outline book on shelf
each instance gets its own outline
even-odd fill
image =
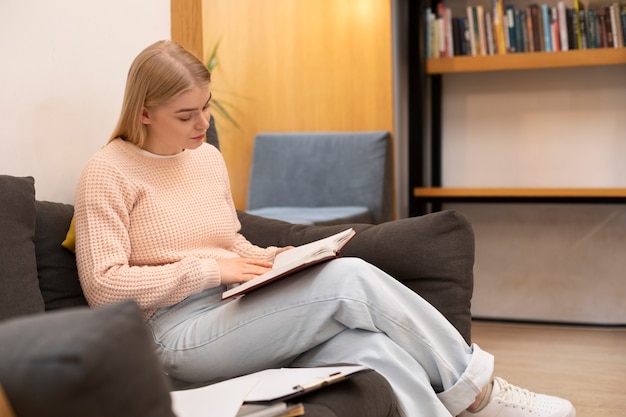
[[[454,16],[443,2],[439,2],[434,13],[427,9],[427,58],[459,56],[476,56],[528,52],[553,52],[602,48],[622,48],[626,46],[626,0],[621,3],[610,0],[553,0],[549,2],[531,3],[524,6],[502,0],[491,0],[490,6],[470,3],[462,8],[466,11],[463,16]],[[462,29],[467,38],[463,43]]]
[[[222,300],[247,293],[254,290],[299,271],[317,264],[339,257],[341,249],[353,238],[356,233],[352,227],[343,231],[322,239],[287,250],[280,253],[276,256],[271,270],[248,281],[223,292],[222,296]]]

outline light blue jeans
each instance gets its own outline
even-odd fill
[[[176,305],[158,310],[148,323],[152,330],[158,353],[168,374],[183,381],[200,382],[242,375],[264,369],[289,366],[313,366],[343,363],[361,364],[376,370],[389,381],[397,397],[400,416],[455,416],[468,407],[482,388],[490,381],[493,371],[493,357],[475,345],[468,346],[456,329],[433,307],[418,295],[379,269],[357,258],[341,258],[306,270],[237,299],[221,301],[222,287],[211,289],[190,297]]]

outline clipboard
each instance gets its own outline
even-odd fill
[[[310,368],[291,368],[269,369],[239,378],[256,378],[258,382],[254,388],[245,396],[244,403],[264,403],[288,400],[302,395],[345,380],[355,375],[372,371],[369,367],[357,365],[348,365],[344,366],[329,366]]]

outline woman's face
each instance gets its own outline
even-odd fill
[[[196,149],[205,141],[205,133],[209,126],[210,112],[209,107],[211,95],[208,87],[196,86],[164,104],[149,108],[143,108],[142,121],[147,127],[147,136],[143,148],[152,153],[159,155],[173,155],[181,152],[185,149]]]

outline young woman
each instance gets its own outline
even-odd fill
[[[142,51],[130,67],[120,120],[108,144],[89,161],[80,178],[75,202],[76,250],[80,279],[87,299],[92,307],[131,298],[141,306],[166,372],[182,381],[197,382],[240,375],[274,367],[353,363],[372,367],[388,379],[398,399],[401,416],[428,416],[571,417],[576,414],[571,404],[564,399],[531,393],[493,377],[493,357],[476,345],[468,346],[452,325],[430,304],[390,276],[358,258],[341,258],[300,272],[297,278],[282,280],[242,298],[220,300],[226,285],[245,282],[269,270],[276,253],[290,248],[256,247],[241,235],[226,168],[220,153],[204,141],[210,115],[210,73],[198,59],[176,43],[161,40]]]

